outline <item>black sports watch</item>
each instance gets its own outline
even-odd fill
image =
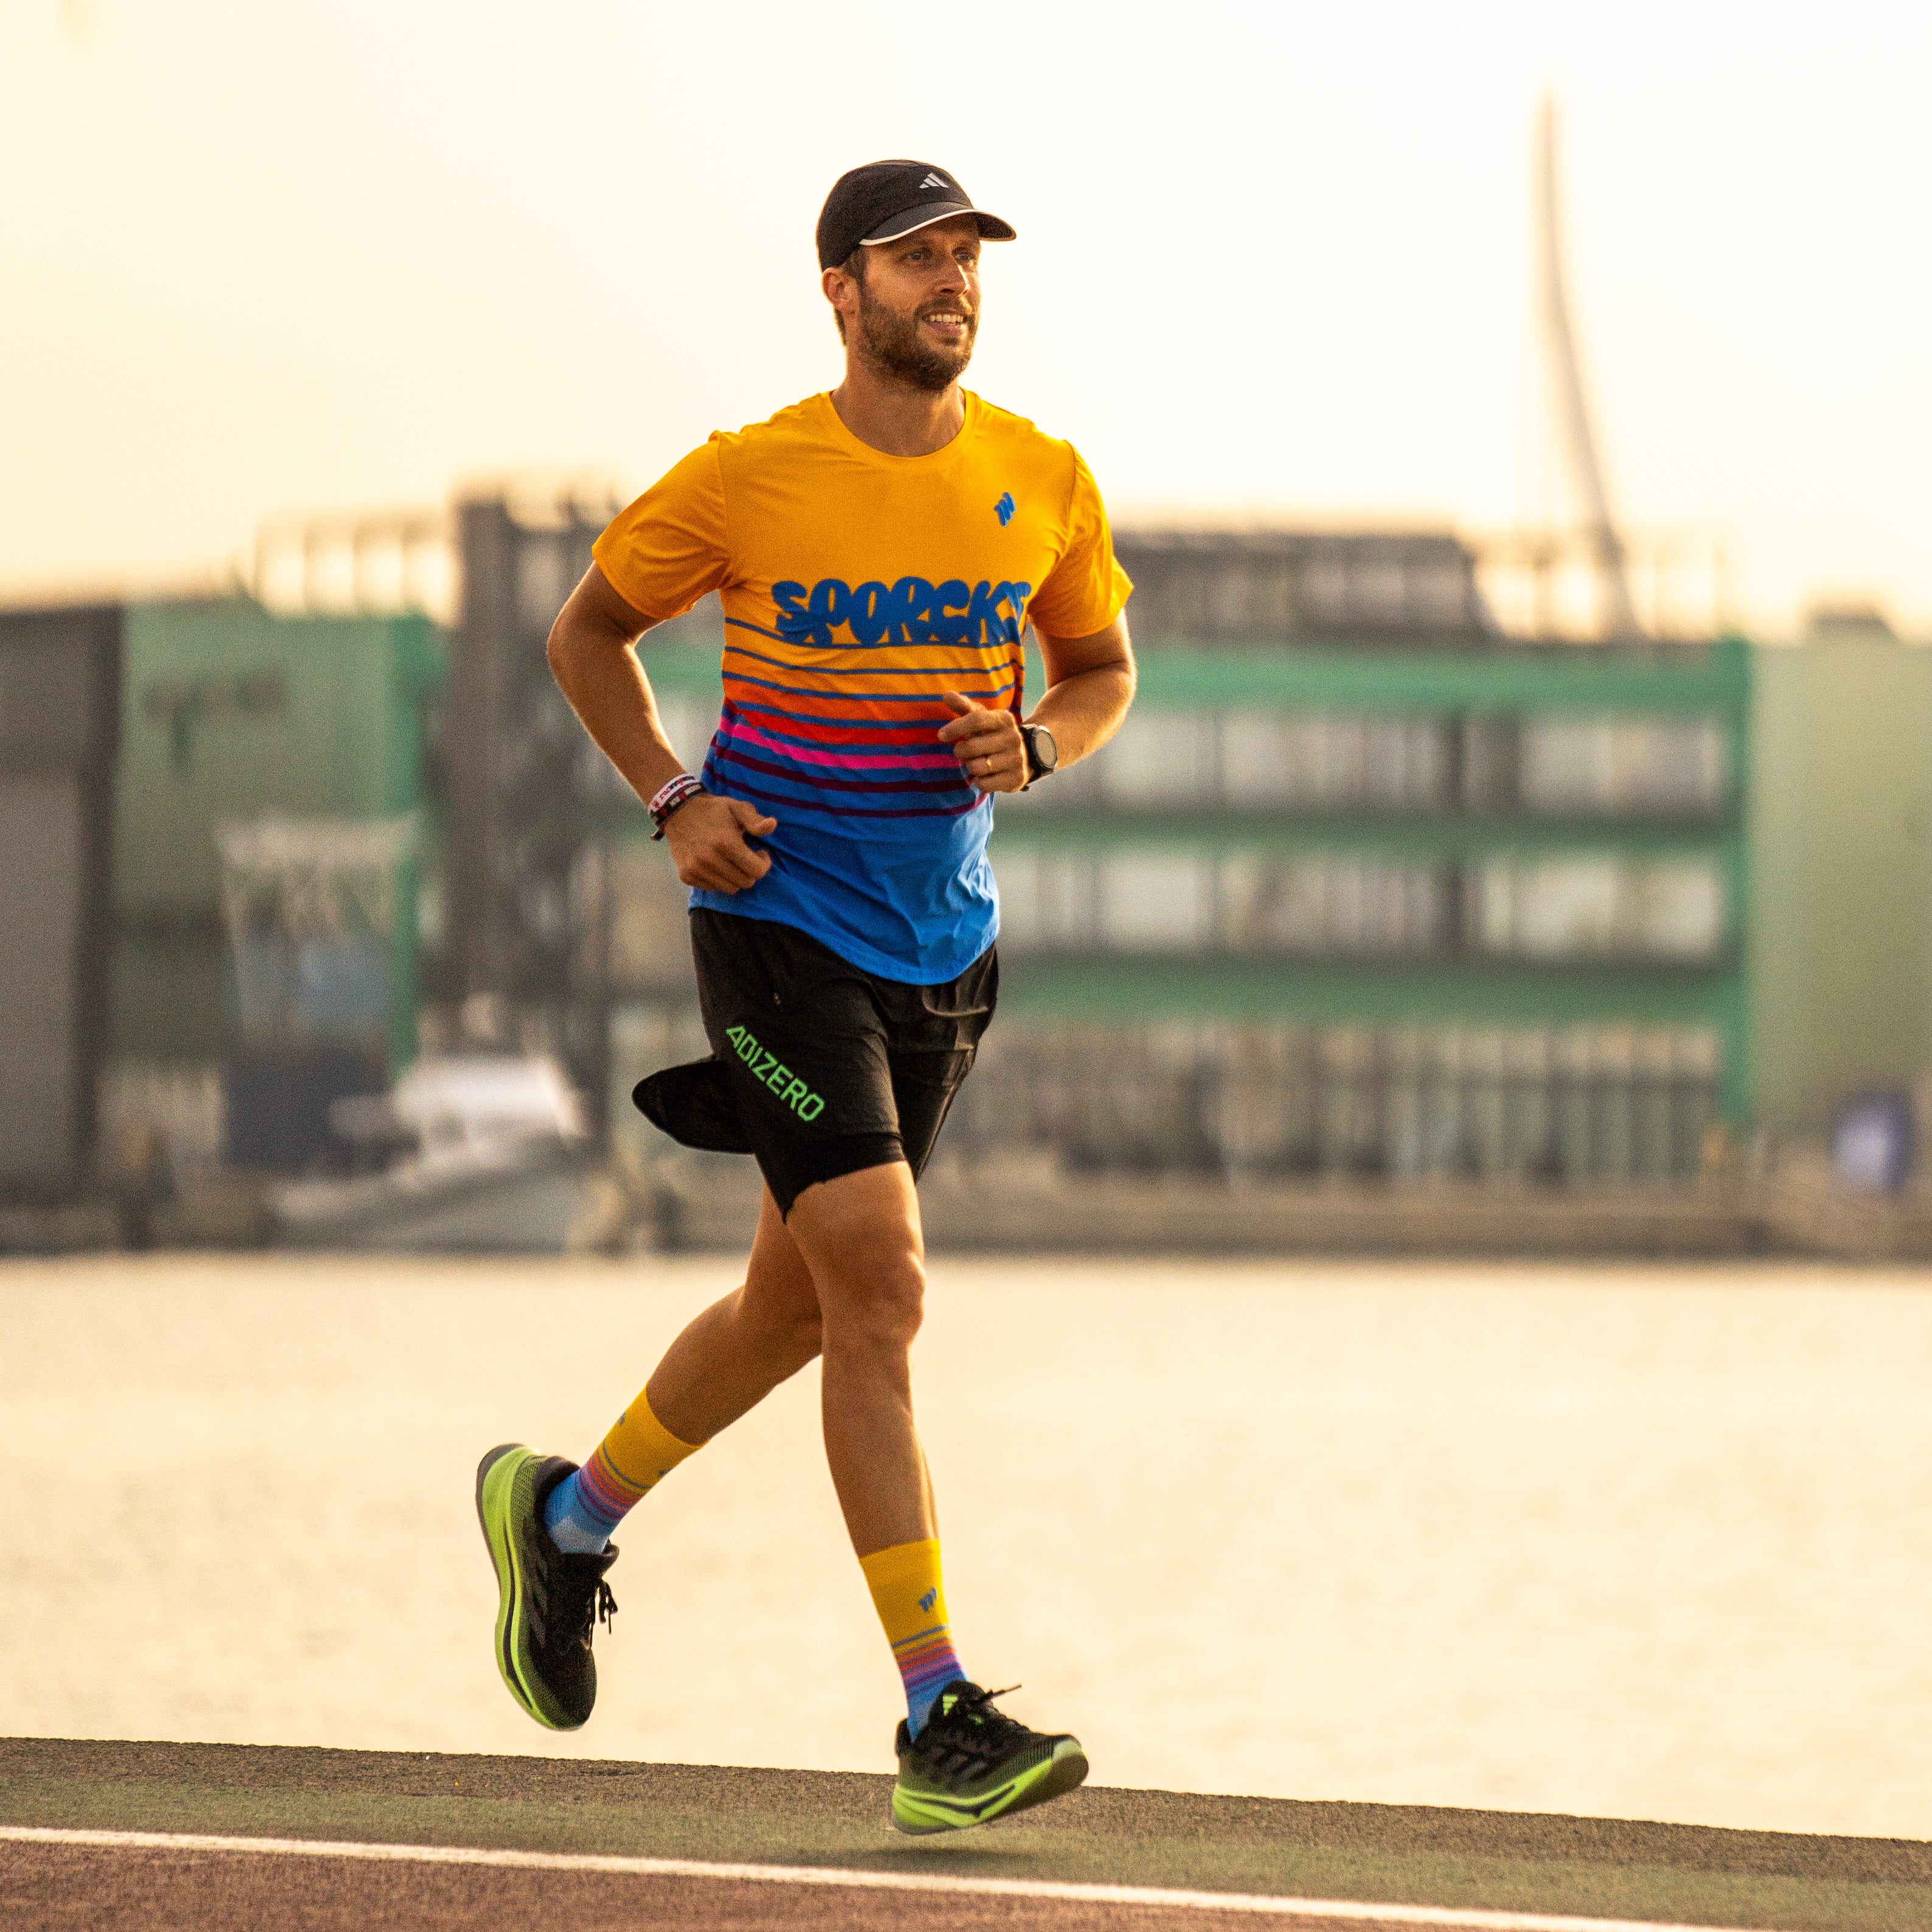
[[[1058,770],[1058,744],[1049,729],[1042,724],[1022,724],[1020,728],[1027,758],[1027,787]]]

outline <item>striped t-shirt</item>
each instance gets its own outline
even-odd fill
[[[998,904],[986,850],[993,803],[971,788],[937,730],[952,716],[940,694],[952,690],[990,708],[1022,706],[1024,624],[1065,638],[1092,635],[1119,615],[1132,586],[1114,560],[1106,516],[1094,479],[1072,447],[968,393],[962,432],[944,450],[914,458],[880,453],[850,433],[824,393],[736,434],[716,434],[616,517],[594,547],[599,567],[621,596],[646,616],[668,620],[718,590],[725,617],[722,712],[702,770],[707,790],[753,802],[778,822],[764,843],[773,863],[762,880],[734,896],[696,890],[692,904],[798,926],[851,962],[886,978],[931,985],[955,978],[994,940]]]

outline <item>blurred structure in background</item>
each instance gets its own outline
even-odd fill
[[[994,1050],[1010,1089],[989,1078],[966,1104],[989,1136],[1025,1120],[1090,1170],[1186,1167],[1244,1179],[1305,1175],[1623,1183],[1696,1177],[1713,1123],[1742,1124],[1750,1080],[1741,935],[1748,661],[1741,645],[1648,652],[1506,645],[1473,630],[1379,646],[1364,625],[1348,633],[1220,640],[1144,636],[1142,698],[1121,735],[1097,758],[1009,810],[999,844],[1012,1033]],[[1028,1103],[1011,1088],[1029,1062],[1054,1071]]]
[[[1132,604],[1136,638],[1183,640],[1196,646],[1316,636],[1381,645],[1452,646],[1484,640],[1496,628],[1476,582],[1476,560],[1468,547],[1449,532],[1178,530],[1119,532],[1119,556],[1136,583]]]
[[[1825,1136],[1844,1100],[1888,1120],[1932,1061],[1932,653],[1903,645],[1870,614],[1834,610],[1798,645],[1525,638],[1496,623],[1478,550],[1447,532],[1124,530],[1142,694],[1124,731],[1097,757],[999,808],[1004,1009],[926,1188],[935,1244],[988,1224],[1016,1244],[1731,1249],[1767,1238],[1838,1241]],[[421,610],[272,608],[248,596],[7,618],[10,638],[59,638],[60,662],[118,683],[111,891],[41,880],[32,836],[14,841],[9,892],[38,907],[76,971],[70,1006],[9,1029],[19,1067],[82,1066],[46,1184],[10,1176],[11,1198],[110,1188],[134,1238],[260,1238],[425,1246],[738,1243],[756,1180],[748,1165],[670,1148],[629,1106],[630,1085],[653,1068],[702,1053],[680,887],[638,806],[583,736],[548,675],[544,640],[604,512],[586,498],[500,494],[406,526],[458,538],[454,560],[310,570],[305,593],[398,603],[442,584],[459,616],[445,634]],[[111,701],[83,730],[46,696],[10,709],[2,772],[54,759],[82,850],[105,880]],[[716,717],[722,625],[710,602],[642,646],[674,740],[694,764]],[[1822,1174],[1806,1208],[1772,1215],[1760,1180]],[[374,542],[388,525],[374,518],[326,525]]]
[[[1558,160],[1559,112],[1555,97],[1546,95],[1539,109],[1532,151],[1533,306],[1525,376],[1519,523],[1511,532],[1486,536],[1478,544],[1478,580],[1498,625],[1513,636],[1629,643],[1648,637],[1695,642],[1730,629],[1727,564],[1714,537],[1689,530],[1629,532],[1617,520],[1594,419],[1569,287]]]
[[[1003,1013],[948,1127],[944,1160],[966,1172],[1030,1167],[1060,1177],[1188,1175],[1211,1185],[1474,1180],[1510,1186],[1690,1182],[1746,1126],[1752,1072],[1745,939],[1750,653],[1738,640],[1685,646],[1522,644],[1498,634],[1475,589],[1474,558],[1448,534],[1120,532],[1142,680],[1135,712],[1102,753],[1021,798],[1001,800],[994,851],[1002,896]],[[619,1088],[656,1061],[702,1050],[661,852],[626,845],[612,967],[622,996]],[[698,652],[650,638],[644,656],[678,742],[695,753],[716,710],[717,644]]]
[[[237,598],[130,605],[126,613],[123,744],[116,779],[112,962],[115,1054],[109,1105],[123,1130],[161,1133],[182,1156],[262,1171],[348,1158],[327,1126],[328,1105],[348,1093],[378,1091],[415,1053],[418,904],[413,833],[424,811],[426,706],[442,676],[443,644],[422,615],[284,616]],[[219,1119],[221,1141],[212,1148],[206,1137]]]
[[[1553,94],[1541,103],[1537,129],[1534,166],[1538,340],[1555,448],[1578,513],[1575,524],[1596,575],[1596,628],[1606,639],[1625,641],[1642,635],[1630,593],[1624,544],[1615,524],[1588,402],[1568,290],[1558,175],[1558,112]],[[1547,580],[1541,590],[1539,631],[1552,628]]]
[[[1538,398],[1521,526],[1479,542],[1445,530],[1138,529],[1118,532],[1142,676],[1137,707],[1101,754],[998,807],[1003,1007],[925,1186],[929,1238],[1015,1245],[1730,1252],[1763,1241],[1932,1254],[1932,1191],[1916,1172],[1932,1060],[1932,652],[1904,647],[1873,612],[1832,610],[1797,646],[1754,648],[1727,630],[1715,547],[1626,535],[1613,518],[1564,272],[1554,103],[1544,104],[1536,143]],[[9,951],[0,1180],[16,1198],[116,1190],[129,1238],[262,1238],[398,1246],[742,1245],[758,1193],[752,1164],[674,1148],[628,1104],[640,1077],[703,1052],[681,888],[639,805],[580,730],[548,670],[546,636],[618,498],[581,485],[473,491],[449,509],[332,516],[270,525],[256,548],[253,596],[0,618],[0,896]],[[672,739],[694,768],[718,713],[722,620],[710,598],[640,647]]]
[[[61,1200],[82,1190],[91,1175],[95,1154],[96,1090],[109,1054],[108,892],[123,628],[118,608],[83,607],[67,610],[0,614],[0,1197]]]
[[[1839,606],[1816,609],[1799,644],[1756,652],[1755,870],[1752,926],[1756,964],[1754,1118],[1773,1132],[1817,1132],[1846,1094],[1868,1088],[1909,1090],[1932,1062],[1932,649],[1902,642],[1875,610]]]
[[[630,794],[583,731],[550,674],[544,649],[551,621],[590,561],[590,544],[618,505],[565,495],[530,504],[501,496],[465,502],[457,510],[461,590],[443,732],[446,920],[433,986],[446,1006],[441,1030],[476,1045],[559,1054],[592,1101],[598,1131],[608,1079],[610,1001],[604,961],[610,912],[606,821]]]
[[[232,1002],[232,1045],[224,1070],[225,1146],[231,1166],[272,1173],[300,1172],[327,1162],[346,1140],[338,1126],[338,1102],[387,1093],[391,1070],[407,1066],[416,1051],[416,816],[370,819],[260,818],[216,826]]]

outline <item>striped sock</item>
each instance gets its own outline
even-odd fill
[[[663,1428],[641,1391],[614,1425],[586,1464],[553,1490],[545,1504],[545,1522],[553,1541],[564,1552],[602,1552],[623,1517],[661,1479],[701,1445],[685,1443]]]
[[[922,1730],[940,1693],[948,1684],[965,1676],[952,1645],[944,1599],[939,1542],[935,1539],[897,1545],[861,1558],[861,1566],[903,1680],[908,1708],[908,1729],[914,1736]]]

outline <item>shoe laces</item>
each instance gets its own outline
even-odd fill
[[[588,1644],[593,1637],[597,1624],[601,1622],[608,1630],[610,1628],[620,1605],[608,1582],[599,1578],[594,1592],[586,1595],[584,1603],[581,1623],[578,1634],[580,1640]]]
[[[592,1580],[561,1565],[552,1572],[548,1591],[532,1576],[532,1594],[537,1599],[541,1615],[548,1618],[552,1599],[556,1602],[555,1625],[560,1640],[590,1645],[598,1622],[610,1628],[620,1606],[610,1584],[601,1574]]]
[[[1018,1684],[990,1690],[967,1682],[934,1710],[916,1741],[936,1756],[990,1762],[1000,1756],[1019,1739],[1031,1734],[1023,1724],[995,1708],[993,1700],[1022,1688]]]

